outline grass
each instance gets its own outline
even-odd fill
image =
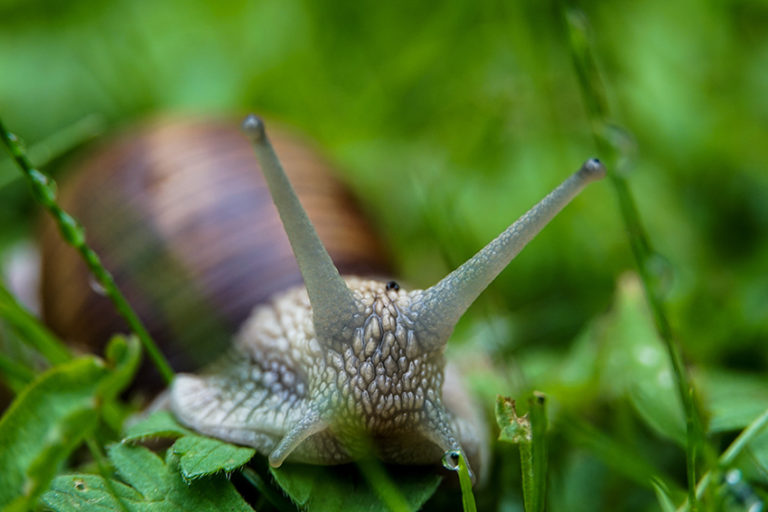
[[[608,176],[615,192],[620,213],[625,226],[637,270],[642,282],[647,300],[651,310],[658,335],[664,343],[672,366],[680,400],[684,405],[686,424],[686,459],[689,505],[693,511],[698,509],[695,487],[696,477],[697,452],[702,448],[702,426],[695,400],[695,391],[692,385],[679,348],[671,327],[666,308],[651,276],[653,271],[650,267],[656,254],[641,221],[635,201],[620,166],[630,165],[627,155],[622,154],[622,148],[608,137],[610,115],[605,98],[602,94],[602,81],[598,65],[592,52],[587,20],[581,13],[563,8],[563,16],[568,32],[571,55],[591,124],[596,147],[603,158],[607,160]]]

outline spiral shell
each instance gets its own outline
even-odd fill
[[[85,226],[88,239],[177,370],[188,370],[200,367],[221,353],[253,308],[277,293],[303,281],[251,146],[231,119],[164,118],[134,128],[99,146],[73,165],[60,190],[60,204]],[[288,174],[332,258],[343,273],[363,275],[388,275],[386,254],[355,202],[320,156],[299,138],[278,131],[274,138]],[[112,334],[128,330],[108,300],[98,292],[76,252],[62,242],[53,225],[45,225],[42,247],[42,297],[44,318],[54,331],[70,342],[98,352]]]

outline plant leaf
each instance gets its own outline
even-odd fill
[[[43,502],[57,512],[89,510],[124,510],[130,512],[156,512],[188,510],[201,511],[253,511],[224,476],[202,478],[190,483],[184,481],[175,466],[172,453],[165,462],[145,447],[120,443],[109,448],[109,456],[121,477],[132,485],[93,475],[70,475],[57,477],[49,491],[44,494]]]
[[[113,462],[118,472],[123,479],[149,500],[162,500],[170,491],[168,479],[163,477],[167,471],[163,461],[158,455],[143,447],[119,443],[111,446],[108,450],[109,459]]]
[[[0,466],[3,470],[3,476],[0,480],[0,508],[9,504],[11,509],[28,509],[34,504],[70,453],[96,428],[99,415],[99,408],[120,392],[130,380],[138,365],[140,350],[137,341],[116,337],[110,344],[107,364],[92,356],[80,358],[55,367],[42,374],[19,394],[0,422]]]
[[[195,435],[179,438],[172,447],[173,453],[179,457],[180,467],[182,475],[185,479],[190,480],[220,472],[230,472],[247,463],[256,453],[254,449],[238,446],[214,439]]]
[[[674,512],[676,508],[667,488],[666,487],[663,482],[655,478],[651,478],[651,482],[659,504],[660,509],[664,512]]]
[[[54,335],[32,314],[0,283],[0,319],[4,320],[19,336],[19,338],[38,351],[50,364],[58,364],[70,360],[71,356],[65,344]]]
[[[164,438],[176,438],[188,435],[194,435],[193,432],[180,425],[169,411],[157,411],[141,421],[130,426],[126,430],[126,434],[123,440],[125,442],[140,441],[144,439],[153,437]]]
[[[138,491],[120,482],[110,480],[108,485],[104,478],[96,475],[77,474],[55,477],[50,489],[43,496],[42,500],[44,504],[56,511],[63,512],[67,511],[78,512],[85,510],[94,511],[113,511],[125,509],[135,510],[134,506],[144,499]]]
[[[709,431],[715,433],[743,429],[768,408],[768,388],[766,384],[764,375],[752,375],[745,373],[728,372],[722,371],[709,371],[702,377],[700,386],[704,388],[710,414]]]
[[[277,482],[293,502],[303,510],[312,511],[341,510],[365,510],[371,512],[381,511],[385,512],[390,510],[367,483],[365,478],[354,465],[347,465],[331,468],[302,464],[288,463],[278,468],[269,468]],[[418,467],[411,468],[398,466],[397,473],[389,472],[391,479],[402,494],[410,510],[417,510],[433,495],[442,478],[432,468]]]
[[[215,439],[197,435],[180,425],[169,411],[158,411],[136,424],[128,428],[123,442],[139,441],[150,437],[173,438],[179,438],[173,445],[171,449],[173,454],[179,457],[179,465],[183,478],[190,480],[220,472],[230,472],[240,467],[249,461],[257,453],[251,448],[238,446]]]
[[[0,508],[12,503],[22,508],[31,506],[69,454],[96,426],[96,393],[99,385],[108,373],[103,363],[94,357],[84,357],[51,369],[43,374],[21,392],[0,421],[0,466],[3,470],[3,475],[0,479]]]
[[[613,309],[603,320],[600,336],[603,353],[601,358],[603,362],[601,380],[606,394],[620,397],[627,396],[640,417],[658,433],[683,445],[687,442],[686,427],[682,404],[675,386],[675,378],[667,352],[654,327],[653,320],[647,305],[639,279],[633,274],[628,274],[619,281],[617,297]]]

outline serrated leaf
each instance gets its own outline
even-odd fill
[[[124,480],[148,499],[159,500],[169,492],[168,479],[157,477],[166,473],[165,463],[159,456],[144,447],[119,443],[109,447],[108,452],[109,458],[113,463],[117,471]]]
[[[3,473],[0,479],[0,508],[12,503],[22,509],[30,507],[66,458],[82,439],[92,431],[96,423],[96,392],[99,385],[108,372],[102,363],[94,357],[85,357],[53,368],[43,374],[21,392],[0,421],[0,467]]]
[[[43,495],[43,502],[57,512],[64,512],[88,510],[124,510],[128,512],[204,511],[253,511],[223,475],[199,479],[189,483],[185,482],[173,464],[164,462],[146,447],[118,444],[110,447],[109,456],[119,474],[134,486],[113,480],[105,480],[102,476],[88,475],[69,475],[56,478],[50,490]]]
[[[108,343],[105,352],[105,356],[108,367],[112,370],[99,386],[99,396],[106,398],[111,398],[115,397],[129,386],[139,366],[141,359],[141,346],[139,340],[134,336],[125,337],[118,335],[112,337]]]
[[[43,495],[42,502],[55,511],[60,512],[102,511],[107,512],[122,510],[123,507],[133,510],[132,506],[140,503],[144,499],[139,492],[124,484],[114,480],[106,481],[102,476],[82,474],[76,474],[56,477],[49,490]]]
[[[141,440],[154,437],[163,438],[176,438],[188,435],[194,435],[193,432],[180,425],[169,411],[158,411],[146,418],[126,429],[126,434],[123,440],[128,442]]]
[[[0,507],[8,506],[12,509],[27,510],[46,488],[64,460],[97,427],[99,408],[120,392],[123,386],[127,385],[137,366],[139,358],[139,346],[135,340],[116,339],[110,344],[119,348],[113,350],[106,365],[95,357],[85,357],[54,367],[41,375],[19,394],[0,422],[0,467],[4,471],[0,483]]]
[[[179,438],[172,447],[173,453],[179,456],[180,469],[184,478],[189,480],[220,472],[231,472],[248,462],[256,453],[254,449],[234,445],[215,439],[194,435]]]
[[[278,468],[269,468],[272,474],[279,485],[294,503],[302,509],[310,512],[333,510],[363,510],[371,512],[389,511],[389,507],[383,502],[354,465],[337,466],[332,468],[302,464],[292,464],[288,463]],[[390,477],[404,498],[409,510],[418,510],[434,493],[442,478],[432,468],[398,466],[396,472],[389,470]]]

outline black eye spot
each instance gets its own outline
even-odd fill
[[[389,290],[393,290],[397,291],[400,289],[400,285],[395,281],[389,281],[386,285],[386,289]]]

